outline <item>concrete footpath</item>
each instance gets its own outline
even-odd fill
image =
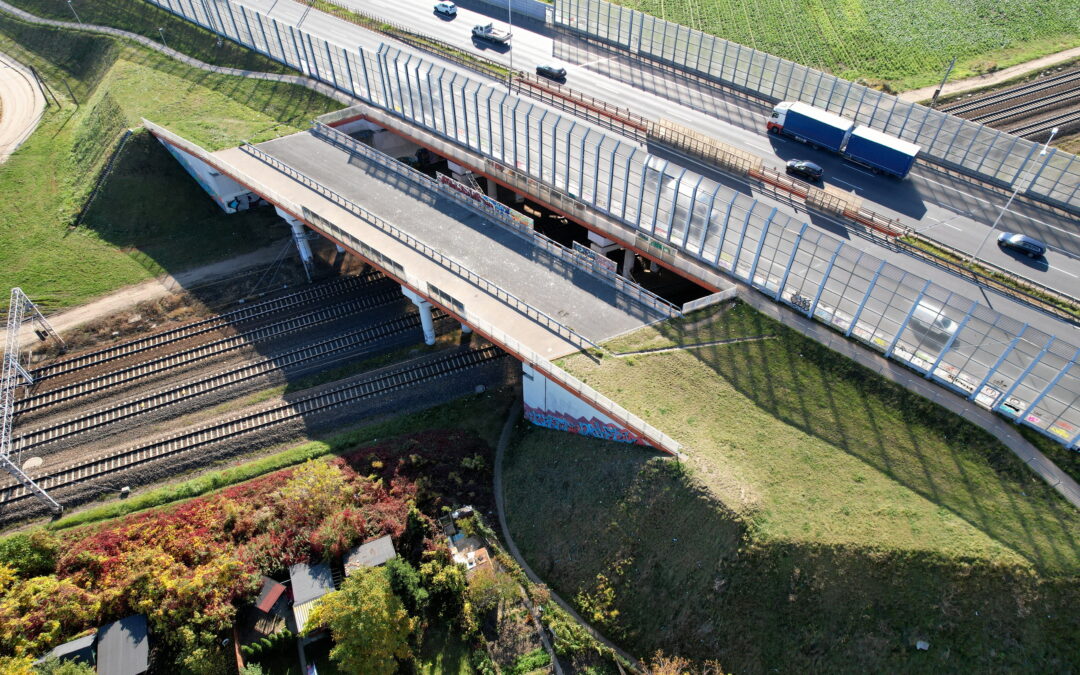
[[[1032,470],[1076,507],[1080,509],[1080,484],[1021,436],[1014,425],[998,415],[982,408],[894,361],[890,360],[828,328],[824,325],[773,301],[760,293],[740,285],[739,297],[757,310],[814,340],[872,370],[907,389],[936,403],[989,432],[1003,443]]]
[[[271,264],[278,258],[286,245],[292,246],[291,238],[245,254],[175,274],[162,276],[123,288],[88,303],[46,316],[53,328],[60,334],[84,324],[130,308],[142,302],[155,300],[171,293],[178,293],[239,275],[252,268]],[[28,329],[23,329],[20,336],[20,347],[24,348],[37,341],[37,337]],[[6,340],[6,328],[0,331],[0,341]]]
[[[30,135],[36,128],[42,117],[46,104],[44,96],[32,72],[27,68],[6,54],[0,53],[0,164],[4,163],[8,158]]]
[[[211,65],[165,46],[156,41],[142,35],[110,27],[41,18],[0,0],[0,10],[32,24],[65,29],[97,33],[133,40],[145,47],[159,52],[189,66],[206,71],[227,75],[287,83],[305,87],[348,105],[358,102],[356,99],[325,84],[305,76],[254,71]]]

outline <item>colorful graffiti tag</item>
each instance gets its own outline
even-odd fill
[[[517,224],[529,228],[533,226],[532,219],[506,206],[471,187],[463,184],[444,174],[439,173],[438,177],[440,184],[453,190],[475,201],[479,206],[514,220]]]
[[[528,421],[539,426],[600,439],[642,445],[648,445],[647,441],[639,435],[611,423],[601,421],[595,417],[588,419],[582,417],[574,418],[564,413],[558,413],[532,407],[526,404],[524,416]]]

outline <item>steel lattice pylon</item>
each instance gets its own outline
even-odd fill
[[[22,384],[33,384],[33,378],[19,362],[19,334],[22,324],[29,318],[39,339],[45,340],[52,336],[64,350],[65,344],[36,306],[20,288],[16,287],[11,291],[7,325],[7,332],[2,371],[0,378],[0,466],[16,478],[20,483],[58,514],[64,508],[29,477],[11,458],[11,439],[16,389]]]

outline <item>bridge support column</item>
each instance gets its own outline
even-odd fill
[[[311,281],[313,268],[313,256],[303,223],[278,207],[275,207],[276,212],[291,226],[293,237],[300,255],[308,280]]]
[[[471,327],[464,323],[461,323],[461,328],[462,334],[470,334],[473,332]]]
[[[632,272],[635,260],[635,253],[631,248],[626,248],[623,255],[622,270],[621,275],[628,279],[632,279]]]
[[[403,295],[412,301],[418,309],[421,320],[425,343],[430,346],[435,344],[435,334],[431,309],[431,304],[424,298],[406,287],[402,286]]]
[[[498,185],[495,181],[490,179],[486,179],[486,195],[493,199],[498,199]]]

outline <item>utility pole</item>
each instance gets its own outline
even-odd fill
[[[168,46],[165,40],[164,36],[163,27],[158,27],[158,30],[161,37],[162,44],[167,48],[168,48]]]
[[[955,55],[951,61],[946,71],[940,86],[934,93],[931,101],[928,107],[932,108],[935,106],[940,95],[951,72],[955,65],[957,58]]]
[[[72,0],[67,0],[67,4],[75,17],[78,23],[82,24],[83,23],[81,19],[74,8],[72,4]]]

